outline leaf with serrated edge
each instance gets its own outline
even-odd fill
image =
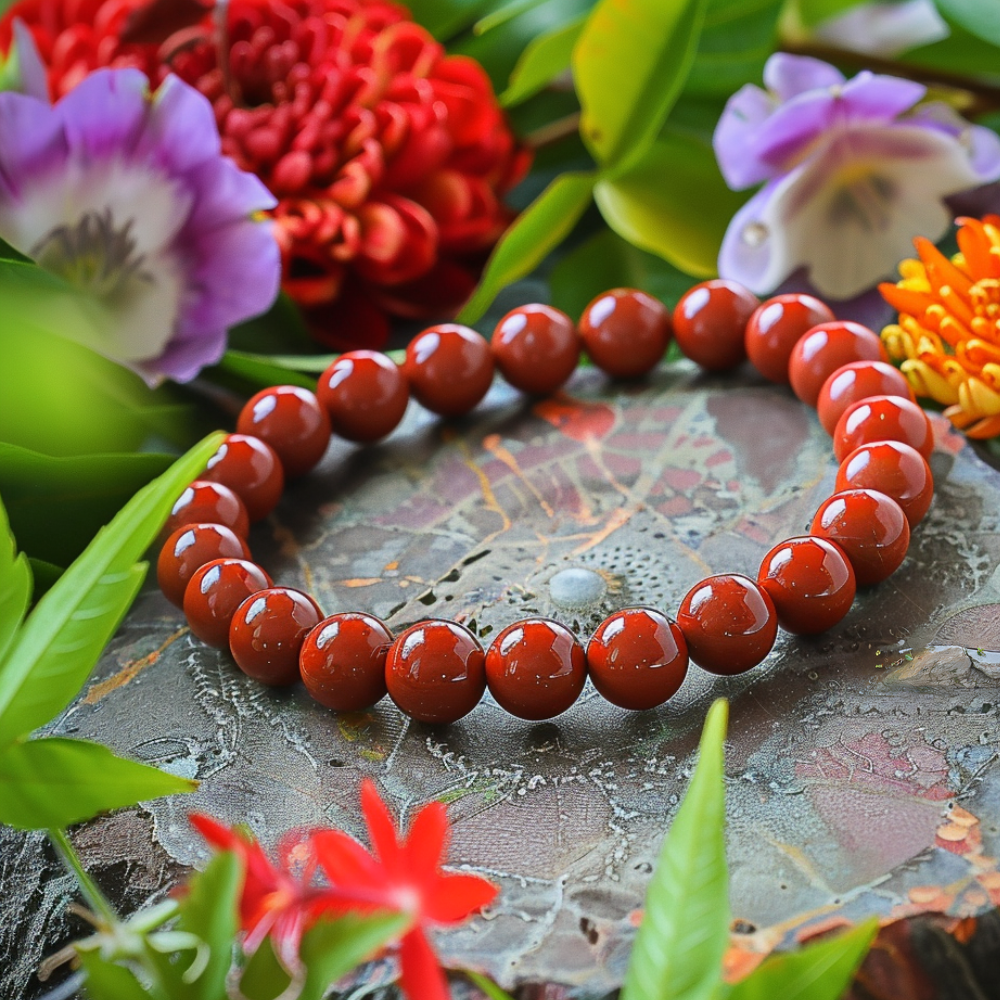
[[[243,878],[242,864],[233,852],[221,852],[212,858],[205,870],[194,875],[189,882],[188,891],[181,901],[178,928],[196,935],[209,947],[210,955],[206,967],[189,988],[190,1000],[214,1000],[225,995],[226,982],[232,963],[233,945],[239,925],[238,916],[238,900]]]
[[[724,838],[724,742],[728,711],[728,703],[721,698],[711,706],[703,730],[695,772],[669,830],[645,899],[644,913],[632,953],[620,1000],[701,1000],[710,996],[721,980],[722,960],[729,938],[728,882]]]
[[[684,84],[695,57],[707,0],[600,0],[589,18],[573,53],[573,73],[582,108],[581,134],[597,161],[606,168],[616,169],[641,156],[659,132]]]
[[[824,939],[793,952],[772,955],[743,980],[717,995],[718,1000],[818,1000],[839,1000],[848,989],[878,930],[878,919],[872,919],[834,937]]]
[[[511,107],[531,97],[562,73],[569,69],[573,49],[582,31],[586,18],[581,16],[539,35],[526,46],[511,74],[509,85],[499,98],[502,107]]]
[[[178,494],[202,471],[224,436],[217,432],[203,440],[130,500],[36,605],[20,630],[0,670],[0,747],[48,722],[72,700],[88,676],[124,610],[120,599],[129,587],[137,590],[134,565],[161,528]]]
[[[517,219],[501,238],[490,258],[479,286],[458,317],[459,322],[472,323],[481,317],[501,289],[531,272],[570,232],[591,201],[595,176],[588,173],[565,173],[555,179]]]
[[[198,784],[153,767],[119,757],[101,744],[81,740],[52,737],[17,742],[0,750],[0,822],[22,829],[45,829],[64,828],[104,812],[162,796],[192,791]]]
[[[360,964],[406,930],[412,920],[407,914],[392,913],[367,916],[348,915],[341,918],[319,921],[303,938],[300,950],[300,956],[306,968],[306,980],[297,1000],[321,1000],[330,985]]]
[[[5,507],[0,499],[0,665],[24,618],[30,601],[32,588],[32,577],[26,557],[23,553],[16,555],[16,544],[10,530]]]

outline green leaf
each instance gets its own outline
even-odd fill
[[[584,27],[573,56],[574,76],[582,107],[581,133],[598,163],[614,169],[641,155],[659,132],[683,86],[694,59],[707,0],[600,0]]]
[[[447,40],[474,23],[486,5],[485,0],[408,0],[407,6],[414,20],[424,26],[438,40]]]
[[[724,834],[724,742],[728,713],[728,703],[721,698],[711,705],[702,734],[697,767],[669,831],[645,899],[645,907],[621,994],[621,1000],[698,1000],[708,998],[721,980],[722,960],[729,938],[729,909]]]
[[[724,995],[727,1000],[839,1000],[846,992],[878,931],[878,920],[873,918],[846,932],[804,947],[796,951],[771,956],[747,977],[733,986]]]
[[[474,33],[480,35],[499,27],[518,16],[548,1],[546,0],[509,0],[478,20],[473,26]]]
[[[549,278],[553,304],[572,316],[579,316],[591,300],[610,287],[632,287],[641,289],[658,298],[672,308],[691,285],[691,278],[660,258],[641,250],[624,240],[611,230],[605,228],[561,258],[553,268]]]
[[[2,499],[0,499],[0,665],[27,612],[32,592],[32,576],[25,554],[18,555],[14,538],[11,532],[7,514]]]
[[[300,949],[300,955],[306,968],[306,979],[297,1000],[321,1000],[330,985],[369,958],[378,950],[401,935],[411,923],[411,918],[402,912],[369,916],[348,915],[337,919],[319,921],[303,938]]]
[[[539,36],[529,43],[520,57],[511,75],[509,87],[498,98],[503,107],[510,107],[522,102],[537,93],[558,76],[570,67],[573,50],[582,32],[586,17],[580,16]]]
[[[995,86],[1000,85],[1000,50],[998,46],[973,34],[952,21],[949,36],[940,40],[911,50],[903,54],[902,58],[908,64],[960,75],[965,77],[972,76]]]
[[[595,177],[588,173],[566,173],[556,178],[516,220],[500,239],[489,260],[479,287],[459,315],[459,322],[470,323],[479,319],[502,288],[530,273],[570,232],[590,203]]]
[[[275,954],[270,937],[265,939],[248,958],[239,983],[239,994],[250,1000],[274,1000],[282,996],[291,983],[291,977],[281,964]]]
[[[207,438],[172,465],[170,469],[138,492],[98,535],[41,600],[27,618],[0,669],[0,745],[9,742],[47,722],[71,701],[86,679],[128,604],[122,602],[139,588],[135,563],[159,532],[177,495],[205,466],[223,438],[218,432]]]
[[[709,0],[696,55],[684,88],[684,95],[713,96],[726,99],[747,82],[760,84],[765,62],[775,49],[779,17],[784,0]]]
[[[229,350],[224,355],[216,368],[234,375],[254,385],[267,388],[278,384],[291,384],[315,391],[317,379],[309,377],[290,367],[276,364],[266,355],[259,355]]]
[[[510,994],[503,990],[495,983],[487,977],[477,972],[467,969],[463,969],[462,972],[468,978],[484,993],[489,1000],[513,1000]]]
[[[1000,46],[1000,4],[992,0],[934,0],[936,7],[943,17],[959,25],[973,35],[994,45]]]
[[[50,589],[64,572],[64,568],[44,560],[28,556],[28,562],[33,580],[32,595],[32,600],[37,601]]]
[[[0,441],[0,494],[7,506],[12,529],[21,548],[32,556],[58,566],[67,566],[83,551],[101,527],[109,522],[135,492],[168,469],[174,460],[173,456],[153,453],[102,454],[73,457],[54,457]]]
[[[656,253],[687,273],[702,278],[716,274],[716,261],[726,227],[747,196],[729,190],[721,176],[711,146],[696,138],[680,133],[667,132],[653,144],[642,159],[626,172],[612,179],[599,181],[594,190],[595,199],[606,221],[617,233],[638,247]]]
[[[87,741],[53,737],[16,742],[0,750],[0,822],[22,829],[64,828],[104,812],[162,796],[195,790],[196,783],[143,764],[119,757],[103,745]]]
[[[84,993],[92,1000],[150,1000],[150,997],[159,997],[158,992],[148,992],[130,969],[102,958],[98,951],[78,952],[82,968],[87,976],[84,985]]]
[[[239,926],[238,901],[244,875],[242,864],[235,854],[227,851],[216,854],[204,870],[194,875],[188,882],[188,891],[181,901],[178,928],[198,936],[210,949],[209,961],[201,974],[190,986],[189,1000],[217,1000],[225,995],[226,980],[232,965],[234,943]]]

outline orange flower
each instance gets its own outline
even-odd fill
[[[989,215],[981,219],[959,218],[958,244],[961,251],[948,260],[930,241],[919,237],[915,242],[919,260],[907,259],[900,264],[901,280],[895,284],[883,283],[879,288],[886,301],[900,312],[899,322],[883,329],[881,337],[891,358],[898,361],[916,395],[933,399],[946,407],[944,412],[954,426],[974,438],[988,438],[1000,434],[1000,216]]]

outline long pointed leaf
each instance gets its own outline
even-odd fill
[[[573,50],[584,26],[586,15],[581,15],[538,36],[526,46],[512,72],[508,88],[499,96],[500,103],[505,107],[512,107],[531,97],[562,73],[569,69]]]
[[[122,602],[129,587],[133,596],[138,588],[133,567],[162,526],[177,495],[202,470],[222,439],[220,434],[212,434],[188,452],[168,470],[137,493],[93,541],[35,607],[20,630],[0,670],[0,747],[44,724],[69,703],[81,687],[129,603]]]
[[[695,773],[669,831],[647,893],[643,920],[639,928],[620,1000],[699,1000],[710,997],[721,981],[722,959],[728,943],[729,906],[724,837],[724,761],[723,748],[728,712],[727,701],[720,699],[713,704],[705,721]]]
[[[0,822],[23,829],[42,829],[63,828],[107,811],[166,795],[192,791],[196,783],[143,764],[119,757],[102,745],[87,741],[52,737],[18,742],[0,750]]]
[[[25,554],[16,555],[16,545],[10,529],[5,508],[0,500],[0,665],[27,612],[32,590],[32,577]]]
[[[727,1000],[837,1000],[844,995],[877,933],[879,921],[872,919],[830,939],[825,939],[794,952],[772,956],[750,974],[723,994]]]

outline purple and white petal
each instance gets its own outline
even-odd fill
[[[846,78],[834,66],[815,58],[778,52],[770,56],[765,65],[763,75],[765,86],[776,95],[779,100],[786,101],[808,91],[818,89],[828,89],[844,83]]]
[[[928,102],[915,109],[903,121],[935,129],[959,141],[968,151],[972,168],[984,183],[1000,178],[1000,137],[991,129],[972,124],[962,117],[950,106],[942,102]]]
[[[765,91],[755,85],[747,84],[734,94],[728,101],[713,135],[713,148],[723,176],[730,188],[738,190],[754,185],[769,178],[773,173],[773,168],[763,162],[754,151],[757,132],[778,105]]]
[[[97,159],[130,154],[144,127],[149,108],[148,79],[139,69],[97,70],[87,76],[55,105],[62,118],[69,148],[77,155]]]
[[[167,76],[156,92],[147,116],[145,128],[135,147],[135,157],[154,160],[170,171],[183,172],[191,169],[203,162],[219,157],[221,142],[212,106],[206,97],[171,74]]]
[[[26,181],[40,173],[65,170],[68,148],[60,118],[51,112],[50,105],[35,98],[14,92],[5,92],[0,94],[0,165],[0,234],[4,229],[3,216],[12,204],[22,198],[22,190]],[[22,250],[22,246],[13,239],[7,240]]]
[[[738,282],[758,294],[769,292],[788,276],[796,266],[796,262],[787,256],[787,247],[778,234],[772,231],[771,204],[790,183],[789,178],[769,182],[758,192],[735,214],[728,227],[722,243],[718,260],[718,270],[720,277]]]
[[[20,92],[48,103],[50,98],[47,73],[31,32],[20,18],[15,18],[12,25],[13,43],[12,49],[16,53],[18,72],[20,79]]]
[[[913,108],[926,95],[926,87],[916,82],[895,77],[863,71],[839,88],[838,117],[846,123],[855,124],[864,122],[887,123]]]
[[[758,130],[755,139],[755,155],[771,168],[770,176],[775,176],[784,172],[807,155],[810,147],[830,130],[836,119],[838,100],[830,89],[805,92],[782,104]]]

